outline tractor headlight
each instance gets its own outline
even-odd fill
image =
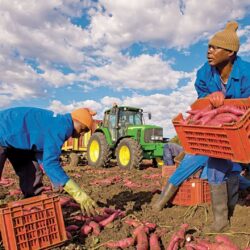
[[[152,141],[162,141],[163,139],[163,137],[162,136],[152,135],[151,138]]]

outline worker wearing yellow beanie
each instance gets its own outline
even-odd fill
[[[238,26],[237,22],[233,21],[232,22],[228,22],[224,30],[218,32],[210,39],[209,44],[211,46],[215,46],[231,51],[238,52],[240,45],[239,39],[236,33]]]
[[[242,60],[237,54],[240,46],[239,39],[236,32],[238,28],[237,22],[233,21],[227,23],[225,29],[214,34],[208,43],[207,57],[208,61],[197,71],[197,78],[195,82],[195,87],[199,98],[208,98],[213,106],[216,107],[223,105],[225,98],[229,99],[238,98],[246,98],[250,97],[250,63]],[[232,174],[232,169],[233,163],[229,160],[215,158],[209,157],[207,164],[208,169],[207,171],[211,194],[211,202],[214,219],[213,224],[207,228],[207,231],[212,232],[221,232],[227,230],[230,225],[229,221],[233,214],[236,203],[238,198],[239,180],[238,176]]]

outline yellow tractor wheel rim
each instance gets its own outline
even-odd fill
[[[123,146],[120,148],[119,155],[119,160],[120,162],[123,166],[127,166],[129,164],[130,160],[131,157],[129,148],[127,146]]]
[[[157,163],[159,166],[163,166],[164,164],[163,160],[161,158],[157,157],[158,158],[155,158]]]
[[[100,151],[100,147],[98,141],[94,140],[91,142],[90,149],[90,158],[92,162],[97,162],[97,161],[99,157]]]

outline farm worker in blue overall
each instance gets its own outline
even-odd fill
[[[79,203],[81,207],[88,215],[92,214],[96,214],[97,205],[64,171],[60,164],[59,159],[61,152],[61,148],[64,142],[70,137],[78,138],[82,134],[86,133],[94,128],[95,123],[92,117],[96,113],[86,108],[82,108],[75,110],[71,113],[63,114],[56,114],[51,111],[37,108],[25,107],[20,107],[16,108],[12,108],[0,111],[0,178],[4,165],[7,158],[11,163],[16,173],[19,177],[19,184],[24,197],[30,197],[38,194],[37,185],[36,166],[41,163],[45,172],[50,179],[54,186],[61,186]]]
[[[209,40],[207,55],[208,62],[203,65],[197,72],[197,78],[195,83],[195,87],[198,94],[198,98],[208,98],[213,106],[216,107],[223,105],[224,99],[241,98],[248,98],[250,95],[250,63],[242,60],[237,54],[240,45],[238,37],[236,33],[238,26],[237,22],[231,21],[233,22],[228,22],[224,30],[218,32]],[[210,185],[212,202],[212,208],[214,219],[214,223],[210,226],[209,231],[218,232],[226,231],[230,225],[229,220],[233,213],[237,201],[239,186],[239,176],[232,173],[232,169],[233,165],[231,161],[227,160],[209,157],[208,162],[208,180]]]

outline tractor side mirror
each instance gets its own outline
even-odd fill
[[[150,111],[148,114],[148,119],[151,120],[152,116]]]

